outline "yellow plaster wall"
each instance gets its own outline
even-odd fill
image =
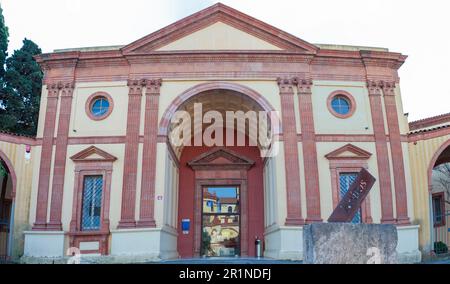
[[[221,22],[217,22],[209,26],[186,36],[156,50],[159,51],[168,51],[191,50],[280,50],[282,49],[270,43]]]
[[[122,136],[126,135],[126,125],[128,105],[128,88],[126,82],[99,82],[97,83],[77,83],[72,103],[72,112],[69,133],[69,137],[102,136]],[[114,108],[110,116],[103,120],[97,121],[90,119],[86,113],[85,106],[89,96],[96,92],[106,92],[112,97],[114,104]]]
[[[317,144],[317,152],[319,172],[320,195],[321,203],[321,212],[323,220],[327,220],[334,209],[333,204],[332,195],[331,176],[329,164],[329,160],[324,156],[339,148],[344,146],[349,143],[343,142],[321,142]],[[354,142],[353,145],[372,153],[372,155],[367,162],[368,164],[368,171],[377,178],[377,181],[373,187],[369,195],[371,207],[371,212],[374,223],[379,223],[381,218],[380,193],[379,184],[378,169],[377,165],[375,144],[371,142]]]
[[[314,81],[314,85],[312,89],[312,95],[313,111],[316,134],[373,134],[370,104],[366,87],[364,83],[360,82],[346,82],[324,81]],[[356,111],[351,117],[344,119],[336,118],[328,109],[327,104],[327,100],[330,94],[338,90],[342,90],[351,94],[356,102]]]
[[[409,144],[409,158],[410,162],[412,186],[414,205],[414,223],[419,224],[420,225],[419,236],[419,242],[421,250],[428,253],[431,248],[431,239],[430,232],[431,228],[430,219],[430,206],[429,208],[430,197],[428,179],[428,168],[431,164],[431,160],[440,147],[450,139],[450,135],[439,137],[432,139],[419,141]]]
[[[30,160],[25,159],[26,145],[20,144],[16,144],[0,141],[0,151],[8,158],[11,163],[13,168],[8,170],[15,172],[17,180],[16,181],[16,194],[14,202],[15,203],[14,218],[13,239],[12,256],[17,257],[21,255],[23,251],[24,242],[23,231],[29,229],[29,221],[30,203],[32,184],[32,178],[35,167],[33,167],[36,155],[33,153],[34,149],[32,150],[32,154]]]

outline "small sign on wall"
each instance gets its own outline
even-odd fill
[[[181,226],[183,234],[187,235],[188,233],[189,235],[190,227],[190,219],[182,219]]]

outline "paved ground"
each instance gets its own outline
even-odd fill
[[[433,260],[429,261],[425,261],[421,264],[450,264],[450,258],[446,258],[448,259]]]
[[[256,265],[260,264],[264,265],[265,264],[301,264],[301,261],[291,261],[277,260],[265,258],[259,258],[261,259],[253,258],[194,258],[192,259],[166,260],[158,262],[164,264],[252,264]]]

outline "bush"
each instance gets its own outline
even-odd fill
[[[435,242],[434,245],[434,250],[436,254],[439,254],[448,253],[448,246],[444,243],[440,241],[439,242]]]

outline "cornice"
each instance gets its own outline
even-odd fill
[[[448,122],[450,125],[450,113],[440,115],[426,118],[415,121],[413,121],[409,123],[409,127],[411,131],[434,126]]]

